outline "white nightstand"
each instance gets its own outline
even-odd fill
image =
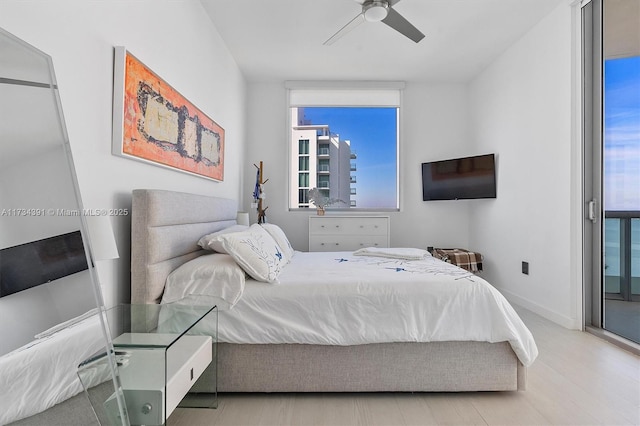
[[[113,344],[116,355],[118,375],[123,392],[130,423],[134,425],[163,425],[210,363],[215,361],[216,336],[186,334],[197,324],[207,316],[213,316],[212,321],[218,321],[215,306],[191,306],[170,304],[166,305],[119,305],[107,311],[107,318],[113,337]],[[104,352],[84,362],[78,367],[78,373],[101,424],[121,424],[116,397],[111,384],[109,391],[109,375],[104,373],[109,369]],[[202,407],[216,408],[217,397],[215,393],[204,399]]]

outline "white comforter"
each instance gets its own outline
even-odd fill
[[[527,367],[534,361],[538,352],[532,335],[502,294],[480,277],[455,266],[430,257],[419,260],[408,260],[362,256],[355,256],[350,252],[305,253],[297,251],[290,264],[285,267],[280,275],[278,284],[270,284],[247,280],[242,298],[232,309],[219,312],[218,341],[233,343],[268,344],[293,343],[327,345],[352,345],[391,342],[471,341],[501,342],[507,340],[522,363]]]
[[[105,344],[98,316],[91,316],[57,331],[52,330],[47,335],[28,344],[0,358],[0,426],[41,412],[77,394],[82,391],[82,385],[77,376],[77,368],[79,363],[98,351],[104,348]]]

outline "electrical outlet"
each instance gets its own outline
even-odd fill
[[[522,262],[522,273],[526,275],[529,275],[529,262],[523,261]]]

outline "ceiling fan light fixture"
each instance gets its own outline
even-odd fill
[[[370,22],[377,22],[381,21],[387,17],[388,11],[389,6],[387,1],[379,1],[375,0],[370,2],[363,5],[363,13],[366,20]]]

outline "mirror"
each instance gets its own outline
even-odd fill
[[[83,226],[76,182],[51,59],[48,55],[1,30],[0,35],[0,142],[3,146],[0,161],[0,310],[2,317],[0,324],[0,355],[5,354],[33,340],[35,335],[53,326],[96,308],[96,294],[81,234]]]
[[[87,228],[89,216],[84,216],[51,57],[0,28],[0,181],[0,374],[7,380],[0,393],[7,409],[0,413],[0,424],[9,423],[41,412],[56,404],[64,401],[82,390],[78,376],[78,366],[97,353],[107,360],[103,374],[98,381],[110,392],[120,388],[114,353],[94,264]],[[117,403],[115,415],[124,424],[128,423],[121,392],[114,392]],[[33,388],[49,398],[33,397]],[[30,383],[29,377],[38,379],[38,383]],[[103,233],[104,229],[96,229],[96,236]]]

